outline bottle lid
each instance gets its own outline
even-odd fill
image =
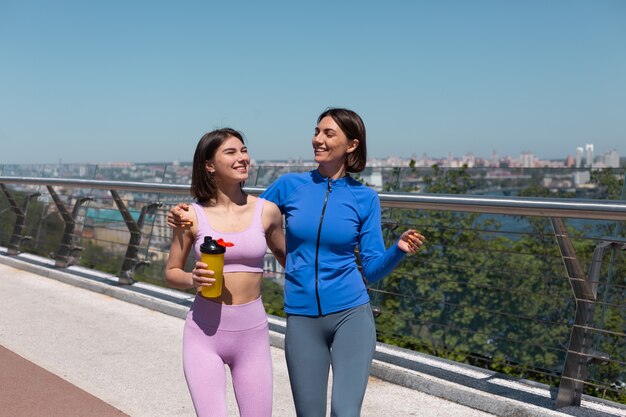
[[[211,236],[205,236],[204,241],[200,247],[200,251],[203,253],[212,254],[220,254],[225,253],[226,249],[224,246],[220,245],[217,241],[213,240]]]

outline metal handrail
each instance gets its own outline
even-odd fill
[[[540,198],[472,195],[425,194],[405,193],[378,193],[383,207],[394,208],[457,211],[481,213],[515,215],[549,217],[561,217],[598,220],[626,221],[626,202],[615,200],[575,200],[552,198]],[[168,193],[172,194],[189,195],[190,185],[118,181],[28,177],[18,177],[0,176],[0,183],[9,184],[27,184],[32,185],[73,187],[110,190],[111,189],[139,192]],[[244,187],[245,191],[255,195],[261,194],[266,188],[254,187]]]
[[[404,193],[378,193],[382,208],[396,208],[412,210],[435,210],[521,216],[532,216],[547,217],[551,221],[555,236],[573,293],[576,306],[576,316],[570,339],[556,403],[557,408],[580,404],[583,387],[589,361],[604,361],[605,355],[601,352],[595,352],[590,349],[590,331],[587,325],[596,302],[597,280],[597,264],[586,277],[562,219],[567,218],[612,221],[626,221],[626,202],[619,200],[596,200],[494,196]],[[189,185],[122,181],[0,176],[0,185],[10,184],[107,190],[116,198],[117,191],[183,195],[191,198]],[[131,256],[127,254],[128,266],[125,271],[126,283],[132,283],[132,273],[135,267],[145,262],[138,259],[134,250]],[[266,188],[254,187],[244,187],[245,192],[255,195],[261,194]],[[21,234],[12,240],[15,254],[19,251],[19,243],[23,238]],[[139,245],[140,234],[135,229],[136,239],[130,242],[128,247]],[[604,240],[602,245],[617,245],[615,239]],[[594,256],[595,263],[601,261],[602,252]],[[126,213],[126,224],[132,223],[132,218]],[[155,207],[161,203],[152,203],[149,207]]]
[[[22,184],[48,186],[58,186],[108,190],[112,189],[137,192],[144,192],[178,194],[182,194],[189,195],[190,186],[181,184],[169,184],[141,182],[121,181],[97,180],[70,179],[62,178],[22,177],[0,176],[0,183],[9,184]]]

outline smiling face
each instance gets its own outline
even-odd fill
[[[334,170],[345,165],[346,158],[348,154],[354,152],[358,145],[359,141],[355,139],[348,139],[345,134],[332,117],[328,116],[321,119],[317,126],[312,140],[312,144],[314,151],[315,160],[320,166]]]
[[[206,162],[206,168],[208,172],[214,175],[216,179],[225,180],[232,180],[236,182],[240,182],[245,181],[248,177],[249,172],[250,158],[245,144],[238,138],[230,135],[217,149],[212,160]]]

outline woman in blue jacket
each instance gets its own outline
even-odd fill
[[[349,174],[363,171],[366,164],[366,131],[362,119],[352,110],[331,107],[319,116],[312,141],[317,169],[309,172],[283,175],[267,188],[262,197],[275,203],[285,216],[287,249],[284,299],[287,324],[285,343],[286,358],[296,411],[299,417],[325,417],[329,370],[332,365],[333,377],[331,415],[340,417],[359,416],[376,343],[375,325],[364,279],[370,284],[388,275],[408,253],[415,253],[424,242],[424,236],[411,229],[403,233],[397,243],[385,250],[382,234],[380,201],[375,191],[352,178]],[[175,207],[170,214],[170,223],[180,213]],[[357,246],[363,273],[359,269],[355,253]]]

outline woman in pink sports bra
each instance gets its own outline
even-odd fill
[[[200,259],[199,246],[207,235],[234,243],[225,253],[224,285],[221,297],[206,299],[198,292],[186,318],[183,337],[183,368],[196,413],[199,417],[216,416],[227,417],[225,364],[229,366],[240,415],[244,417],[270,417],[272,410],[272,368],[267,317],[260,297],[264,255],[268,246],[283,267],[285,260],[285,242],[280,211],[274,203],[244,193],[240,185],[247,179],[250,160],[242,135],[236,130],[225,128],[206,133],[199,141],[194,156],[191,189],[192,196],[198,201],[191,206],[190,215],[196,219],[190,229],[175,228],[165,272],[166,283],[175,288],[184,289],[212,286],[213,274]],[[195,267],[190,273],[184,270],[185,260],[193,248],[196,255]]]

